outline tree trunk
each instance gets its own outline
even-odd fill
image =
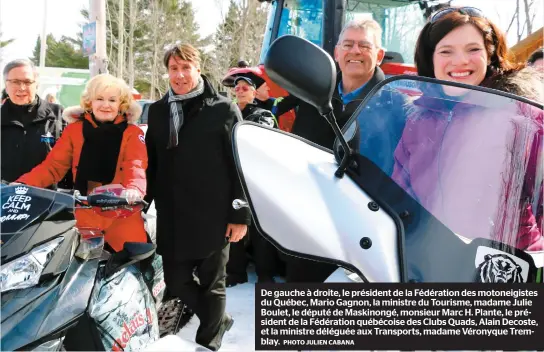
[[[118,59],[117,66],[118,68],[117,73],[117,77],[123,79],[124,57],[124,30],[125,32],[124,25],[124,0],[119,0],[118,25],[119,40],[118,43]]]
[[[115,37],[112,28],[113,27],[112,23],[112,9],[108,2],[106,2],[106,9],[108,20],[109,26],[107,27],[109,32],[110,32],[110,42],[109,49],[107,52],[107,57],[109,58],[110,64],[109,68],[110,67],[112,71],[110,74],[115,75],[116,66],[114,65],[113,64],[113,44],[115,40]]]
[[[530,14],[530,5],[528,2],[528,0],[524,0],[525,10],[526,21],[527,31],[527,35],[530,35],[532,32],[532,20]]]
[[[129,0],[129,18],[130,24],[129,22],[128,46],[128,83],[131,88],[134,88],[135,73],[134,70],[134,23],[136,20],[136,16],[134,6],[134,0]]]
[[[239,45],[239,59],[244,59],[246,54],[247,40],[247,25],[249,21],[248,17],[250,12],[249,12],[251,4],[254,2],[252,1],[245,0],[240,3],[243,7],[242,21]],[[254,63],[249,63],[252,64]]]
[[[516,5],[517,23],[517,40],[518,42],[521,40],[522,32],[520,32],[520,24],[519,9],[520,11],[519,4],[520,6],[519,1],[521,0],[516,0]]]
[[[158,76],[157,67],[157,59],[159,47],[158,28],[161,15],[159,11],[158,1],[153,1],[152,20],[153,26],[152,24],[153,31],[152,35],[153,47],[152,55],[151,72],[150,100],[155,100],[155,96],[157,84],[157,74]]]

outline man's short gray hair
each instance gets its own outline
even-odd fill
[[[29,67],[33,70],[34,74],[34,79],[37,80],[39,75],[39,74],[36,67],[33,62],[27,59],[17,59],[8,63],[4,68],[3,73],[4,81],[6,81],[9,73],[12,69],[19,67]]]
[[[363,18],[365,19],[354,19],[348,22],[343,28],[339,36],[337,45],[343,40],[343,36],[346,30],[351,29],[357,29],[367,31],[371,31],[374,36],[374,43],[378,48],[382,48],[382,33],[383,31],[379,23],[372,19]]]

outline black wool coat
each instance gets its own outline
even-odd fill
[[[178,145],[172,149],[167,149],[170,124],[170,109],[167,95],[150,106],[149,111],[148,129],[145,138],[148,154],[147,180],[148,184],[146,199],[149,203],[154,200],[157,213],[157,252],[167,260],[185,261],[204,258],[227,245],[228,241],[225,235],[228,223],[250,225],[251,216],[248,208],[234,210],[231,205],[234,199],[245,199],[239,177],[235,166],[231,139],[233,126],[242,119],[239,109],[235,104],[217,93],[206,79],[203,75],[205,89],[202,95],[183,102],[184,122],[178,134]]]

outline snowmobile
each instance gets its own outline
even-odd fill
[[[121,252],[109,251],[102,230],[76,227],[75,214],[79,209],[89,208],[104,217],[117,218],[127,217],[142,210],[143,204],[129,205],[121,195],[123,189],[121,185],[100,186],[85,198],[76,191],[63,192],[22,185],[3,185],[1,189],[1,304],[1,350],[31,350],[48,351],[71,350],[97,350],[130,351],[144,348],[159,340],[162,336],[176,334],[187,320],[187,307],[179,300],[168,296],[164,285],[161,256],[155,254],[155,246],[148,232],[148,243],[126,242]],[[195,350],[199,345],[185,341],[178,341],[180,347]]]
[[[373,88],[341,131],[332,112],[331,100],[336,80],[336,68],[332,59],[323,49],[307,40],[293,35],[286,35],[275,40],[267,52],[264,65],[269,77],[280,86],[314,106],[333,128],[337,137],[333,149],[324,148],[289,133],[248,122],[237,123],[233,132],[233,143],[238,171],[248,201],[235,200],[233,208],[249,207],[259,232],[282,252],[312,260],[335,264],[340,267],[327,281],[350,281],[342,272],[347,269],[358,282],[413,282],[541,282],[544,263],[542,204],[543,164],[542,104],[504,92],[422,77],[406,75],[390,77]]]

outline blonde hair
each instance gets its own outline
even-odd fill
[[[133,102],[133,97],[129,88],[125,81],[109,74],[101,74],[96,76],[95,76],[89,80],[80,99],[80,105],[86,111],[91,111],[91,107],[92,101],[96,99],[97,95],[109,88],[119,89],[120,106],[118,111],[123,114],[127,111],[129,107]]]
[[[366,32],[371,31],[374,36],[374,43],[378,48],[382,48],[382,33],[383,31],[379,23],[372,19],[354,19],[347,23],[343,28],[339,36],[337,46],[343,40],[343,36],[346,30],[351,29],[356,29],[363,30]]]

